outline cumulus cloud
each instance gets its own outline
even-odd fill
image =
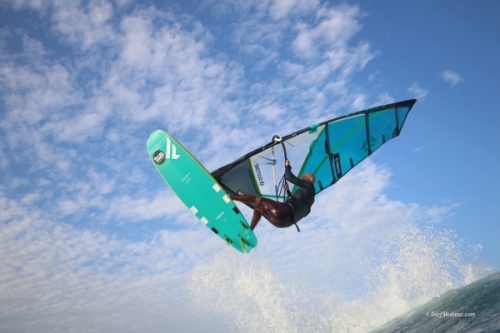
[[[316,0],[290,0],[292,1],[284,0],[275,0],[271,5],[269,9],[272,17],[277,20],[282,19],[286,16],[292,14],[302,14],[308,13],[314,10],[319,6],[319,2]]]
[[[0,193],[0,207],[2,211],[0,234],[2,260],[0,284],[0,315],[2,331],[31,331],[48,332],[56,330],[101,331],[139,331],[145,328],[150,331],[161,331],[166,325],[173,330],[180,331],[189,321],[187,303],[182,301],[182,280],[191,265],[212,250],[214,239],[205,237],[197,230],[178,231],[174,233],[165,231],[148,240],[135,242],[117,238],[95,230],[76,228],[64,223],[48,219],[43,211],[35,209],[30,205],[22,205],[8,199]],[[198,246],[185,251],[186,238],[197,242]]]
[[[416,81],[413,85],[408,88],[408,92],[414,96],[419,99],[423,99],[424,98],[428,95],[429,91],[426,89],[420,86],[421,85],[417,82]]]
[[[440,76],[444,81],[448,83],[452,86],[454,86],[462,82],[463,80],[462,76],[460,74],[453,71],[447,70],[441,72]]]
[[[319,23],[312,26],[301,22],[297,27],[298,33],[293,43],[294,49],[299,56],[306,58],[311,58],[317,56],[320,51],[328,50],[334,57],[341,58],[347,43],[351,37],[359,31],[360,27],[358,20],[360,13],[358,8],[345,6],[339,8],[323,10],[318,13]]]

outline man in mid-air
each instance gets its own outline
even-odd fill
[[[315,175],[308,173],[304,174],[301,178],[296,177],[292,172],[289,160],[285,160],[285,179],[300,187],[293,196],[290,192],[286,181],[284,184],[289,197],[285,202],[279,202],[258,196],[248,195],[249,194],[235,195],[231,196],[231,199],[239,202],[254,204],[254,211],[250,227],[253,231],[263,215],[270,223],[279,228],[285,228],[295,224],[300,232],[296,223],[310,213],[311,207],[314,203],[315,199],[315,187],[314,189]]]

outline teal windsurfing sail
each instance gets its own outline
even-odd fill
[[[275,140],[212,172],[213,177],[231,194],[251,194],[277,200],[287,199],[280,182],[284,171],[284,155],[290,160],[293,170],[299,177],[306,173],[313,173],[316,178],[315,188],[317,193],[321,192],[338,181],[358,164],[388,141],[399,135],[410,111],[417,100],[413,99],[368,109],[325,121],[284,136],[279,140]]]

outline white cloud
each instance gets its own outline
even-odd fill
[[[344,5],[333,7],[329,6],[315,7],[314,3],[307,11],[288,12],[281,2],[273,2],[270,8],[271,18],[264,2],[252,3],[247,6],[239,6],[235,11],[233,1],[228,2],[232,4],[225,9],[239,18],[239,23],[233,27],[232,35],[235,48],[229,49],[242,63],[249,72],[244,78],[253,83],[250,90],[252,99],[273,99],[280,98],[286,110],[299,110],[310,112],[315,122],[319,110],[332,109],[330,99],[344,99],[342,106],[350,108],[349,91],[353,89],[347,86],[351,81],[353,74],[362,69],[375,55],[367,42],[353,43],[352,37],[362,29],[359,20],[361,13],[357,6]],[[282,19],[275,21],[272,15],[276,8],[284,11]],[[321,96],[335,96],[332,98],[321,98]],[[253,74],[262,73],[262,77]],[[259,89],[266,85],[268,89]]]
[[[375,104],[379,105],[383,105],[393,103],[397,100],[396,99],[392,97],[389,93],[385,92],[379,95],[378,102]]]
[[[428,95],[429,91],[426,89],[421,87],[419,83],[418,82],[414,82],[408,89],[408,92],[414,96],[418,99],[422,99],[426,97]]]
[[[97,26],[101,26],[110,19],[113,15],[113,5],[107,1],[102,0],[100,1],[94,1],[93,6],[89,7],[89,11],[88,15],[92,25]]]
[[[301,14],[301,15],[306,14],[318,8],[319,4],[318,0],[274,0],[270,7],[271,15],[274,19],[279,20],[292,13]]]
[[[131,332],[147,329],[154,332],[168,328],[179,332],[200,331],[215,324],[211,319],[219,317],[218,326],[222,332],[233,329],[259,331],[264,327],[278,325],[290,331],[302,331],[311,329],[309,318],[317,319],[316,328],[331,324],[331,316],[343,309],[347,317],[342,320],[343,325],[352,321],[372,327],[416,304],[422,298],[414,299],[415,283],[409,283],[407,279],[419,279],[418,295],[435,296],[449,282],[459,283],[441,263],[446,262],[462,270],[452,234],[437,236],[415,228],[412,223],[425,215],[435,219],[449,213],[446,209],[432,208],[428,210],[392,200],[382,193],[391,180],[388,170],[366,161],[361,167],[318,198],[312,216],[301,223],[301,234],[292,229],[276,230],[263,220],[258,228],[259,246],[246,256],[236,253],[191,216],[194,227],[160,231],[147,239],[130,241],[87,228],[78,228],[49,219],[28,200],[18,203],[0,196],[0,208],[3,212],[0,230],[2,261],[0,285],[0,317],[3,327],[8,330],[66,330],[103,331],[116,330]],[[389,302],[383,315],[372,309],[392,297],[398,297],[402,303]],[[357,280],[358,299],[341,295],[349,290],[353,279]],[[389,250],[382,262],[374,261],[381,243]],[[348,310],[354,305],[367,311],[361,318]],[[468,278],[482,269],[463,266]],[[364,288],[380,293],[375,300],[373,293],[363,292]],[[261,320],[248,320],[250,313]],[[139,203],[127,201],[131,209]],[[144,209],[159,209],[145,205]],[[397,255],[398,261],[394,261],[391,255]]]
[[[16,9],[30,8],[31,9],[38,10],[42,9],[44,4],[46,4],[46,1],[40,0],[4,0],[4,2],[11,2],[8,4],[12,6]]]
[[[108,219],[125,219],[129,221],[143,222],[165,217],[173,220],[176,215],[180,215],[179,220],[187,220],[186,225],[196,225],[196,220],[179,199],[170,191],[160,191],[155,198],[150,198],[141,195],[139,198],[132,198],[128,196],[118,197],[113,198],[111,202],[106,214],[109,215]],[[160,181],[160,175],[156,176]]]
[[[97,45],[104,44],[113,45],[115,41],[113,38],[115,33],[111,22],[109,21],[113,14],[113,7],[111,3],[105,0],[98,1],[78,2],[66,1],[60,2],[54,1],[52,11],[53,29],[64,36],[64,40],[74,46],[79,47],[84,51],[88,51]]]
[[[24,9],[40,10],[31,18],[44,27],[36,37],[20,26],[8,27],[2,32],[0,79],[2,106],[0,150],[7,158],[1,161],[0,212],[0,331],[83,331],[110,332],[203,331],[216,326],[222,331],[244,326],[248,309],[244,300],[224,297],[232,293],[248,298],[261,321],[254,325],[276,325],[269,313],[284,327],[299,331],[313,312],[322,326],[326,317],[318,314],[331,306],[313,297],[323,287],[329,301],[349,289],[352,276],[360,280],[373,262],[368,262],[387,230],[404,231],[401,221],[410,223],[423,217],[440,220],[447,211],[438,207],[429,209],[391,199],[383,193],[390,184],[390,171],[369,161],[319,197],[312,215],[302,225],[300,235],[292,228],[278,231],[264,221],[258,227],[259,246],[248,256],[237,255],[186,210],[155,172],[144,147],[149,134],[158,127],[172,132],[211,170],[269,141],[274,133],[283,134],[331,116],[340,109],[360,109],[372,100],[354,83],[353,74],[363,69],[375,55],[368,42],[353,43],[353,38],[361,29],[358,6],[338,6],[298,0],[293,2],[214,2],[221,19],[230,23],[222,34],[210,23],[187,14],[175,15],[167,9],[134,4],[130,1],[50,2],[16,0],[13,4],[22,23]],[[229,302],[220,307],[226,314],[217,312],[208,299]],[[416,84],[411,89],[420,97],[428,93]],[[390,99],[390,94],[382,94],[380,100]],[[206,285],[219,287],[207,291]]]
[[[441,72],[440,76],[444,81],[448,83],[452,86],[454,86],[462,82],[464,80],[463,79],[460,74],[457,73],[449,70],[446,70]]]
[[[191,264],[212,251],[215,239],[205,236],[201,230],[191,230],[160,233],[151,240],[132,242],[87,229],[78,229],[57,221],[51,221],[44,218],[44,212],[35,209],[30,205],[21,205],[5,198],[2,193],[0,200],[2,215],[0,231],[2,262],[0,269],[0,317],[2,330],[13,331],[32,331],[47,332],[56,330],[101,331],[140,331],[146,327],[149,331],[159,331],[167,327],[183,329],[181,325],[188,325],[189,306],[183,299],[182,281]],[[187,246],[191,242],[197,246]]]
[[[324,51],[336,54],[334,57],[342,57],[342,53],[345,49],[350,38],[359,31],[360,27],[357,19],[360,15],[358,7],[352,6],[344,6],[334,9],[324,9],[318,12],[318,17],[319,23],[313,27],[308,24],[302,23],[297,25],[298,34],[293,43],[294,49],[298,55],[308,59],[313,58],[319,55]]]

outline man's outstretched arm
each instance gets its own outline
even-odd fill
[[[285,160],[285,179],[300,187],[304,186],[306,185],[304,185],[306,181],[295,176],[291,171],[292,168],[290,164],[289,160]]]

